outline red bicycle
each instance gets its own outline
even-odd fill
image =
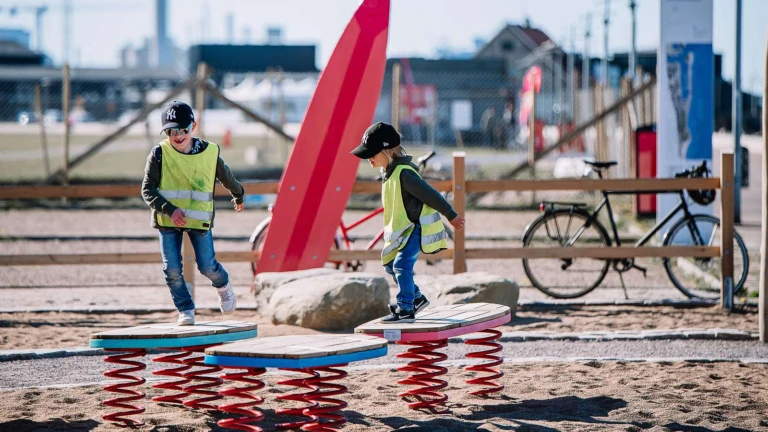
[[[331,247],[337,250],[354,250],[354,238],[350,238],[349,233],[356,228],[380,214],[384,211],[383,207],[379,207],[348,225],[341,221],[338,231],[334,238],[334,241]],[[272,217],[271,214],[257,226],[251,235],[250,240],[252,251],[261,251],[265,240]],[[325,265],[338,269],[344,268],[349,271],[361,271],[364,267],[364,262],[357,260],[350,262],[328,261]],[[426,168],[428,160],[437,154],[433,151],[417,159],[420,174],[423,174]],[[382,240],[385,231],[382,228],[365,247],[364,250],[372,250],[376,244]],[[450,240],[453,241],[453,232],[449,225],[444,222]],[[253,274],[255,275],[258,260],[254,260],[251,264]],[[435,265],[438,261],[432,261],[428,260],[427,265]],[[271,213],[272,207],[269,208]]]

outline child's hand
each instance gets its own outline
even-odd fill
[[[181,209],[176,209],[172,215],[171,218],[175,226],[184,227],[186,224],[186,222],[184,214]]]
[[[234,210],[235,208],[236,212],[240,212],[242,211],[244,207],[243,203],[237,204],[239,203],[234,203]]]
[[[465,224],[465,219],[460,216],[456,216],[455,218],[450,221],[451,225],[457,230],[462,230]]]

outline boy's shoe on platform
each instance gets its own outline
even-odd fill
[[[217,289],[219,300],[220,309],[223,314],[232,313],[236,308],[236,297],[230,282],[228,282],[226,286]]]
[[[194,315],[195,311],[193,310],[184,311],[180,311],[178,320],[176,325],[183,326],[194,325],[195,320]]]
[[[381,323],[388,324],[413,323],[415,320],[415,315],[413,311],[406,311],[397,306],[393,308],[391,304],[390,309],[392,312],[391,314],[381,320]]]
[[[416,315],[423,309],[427,307],[430,303],[427,298],[423,295],[421,295],[421,296],[415,299],[414,302],[414,314]]]

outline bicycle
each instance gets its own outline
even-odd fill
[[[602,208],[606,207],[615,245],[622,246],[609,196],[641,193],[640,191],[602,191],[603,199],[590,213],[586,209],[587,205],[582,203],[543,201],[540,206],[543,213],[526,227],[522,240],[524,247],[565,247],[612,246],[612,240],[603,224],[597,218]],[[611,267],[619,274],[624,294],[628,297],[622,274],[632,269],[641,270],[646,277],[647,269],[637,265],[633,258],[619,259],[566,258],[562,259],[522,259],[525,272],[532,284],[542,292],[556,298],[567,299],[583,296],[599,286]],[[672,210],[633,246],[642,247],[682,210],[683,217],[674,223],[664,236],[662,246],[712,246],[719,242],[720,219],[709,215],[691,213],[684,192],[679,190],[680,203]],[[681,258],[662,258],[667,275],[677,289],[689,298],[716,299],[720,296],[720,283],[721,267],[719,258]],[[748,272],[749,260],[744,241],[734,229],[734,294],[743,289]],[[689,190],[688,194],[692,200],[701,205],[711,204],[715,197],[715,190]],[[707,177],[711,174],[704,161],[700,166],[675,174],[676,178],[698,178]],[[584,160],[601,179],[604,171],[617,164],[616,162],[593,162]],[[643,191],[643,193],[672,193],[669,191]]]
[[[349,232],[375,217],[379,215],[384,211],[383,207],[379,207],[360,218],[347,225],[344,221],[340,221],[339,230],[335,236],[331,248],[338,250],[354,250],[354,239],[349,237]],[[268,229],[272,216],[270,215],[258,225],[250,236],[251,251],[261,251]],[[349,271],[358,271],[363,270],[365,262],[357,260],[349,262],[329,261],[325,265],[338,269],[344,268]],[[427,163],[432,157],[436,156],[436,152],[431,151],[428,153],[418,158],[416,163],[419,168],[419,173],[423,174],[427,168]],[[384,232],[383,227],[365,247],[364,250],[372,250],[383,238]],[[449,238],[453,242],[453,232],[449,225],[443,221]],[[256,271],[258,260],[254,260],[251,264],[253,275],[256,275]],[[428,260],[427,265],[435,265],[438,261]],[[270,214],[272,210],[271,204],[269,208]]]

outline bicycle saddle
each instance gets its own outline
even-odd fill
[[[584,163],[593,167],[593,169],[603,171],[601,170],[605,170],[610,167],[613,166],[617,165],[617,161],[609,161],[601,162],[595,161],[583,160]]]

